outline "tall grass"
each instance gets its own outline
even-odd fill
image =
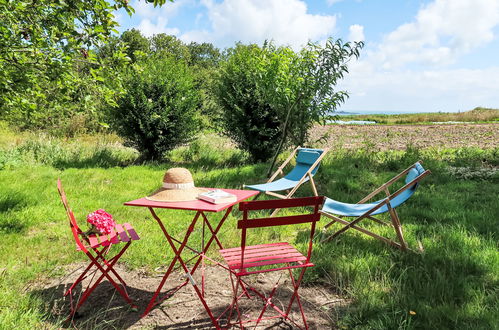
[[[421,113],[407,114],[385,115],[381,114],[361,115],[356,115],[342,116],[341,120],[360,120],[373,121],[379,124],[422,124],[438,122],[470,122],[474,123],[497,122],[499,121],[499,109],[492,109],[479,107],[469,111],[454,113]]]
[[[414,149],[380,152],[365,147],[360,150],[332,150],[324,160],[316,177],[319,193],[347,202],[355,202],[404,168],[420,159],[432,172],[409,201],[398,209],[408,243],[414,247],[420,239],[425,249],[423,254],[404,253],[356,232],[348,231],[332,243],[316,244],[314,259],[316,266],[307,273],[306,283],[325,284],[353,302],[347,308],[330,310],[337,328],[383,329],[494,329],[499,323],[499,269],[498,238],[499,150],[470,148],[456,149]],[[268,164],[249,164],[245,154],[238,152],[225,140],[209,136],[202,138],[190,147],[179,148],[171,153],[169,163],[132,165],[137,155],[134,151],[123,147],[110,137],[87,137],[67,141],[37,135],[0,146],[0,239],[0,328],[62,327],[62,316],[54,316],[41,292],[39,283],[64,274],[62,266],[85,259],[73,249],[64,212],[57,195],[55,184],[58,177],[62,178],[71,205],[80,221],[90,212],[103,207],[118,220],[131,222],[144,239],[134,243],[121,260],[129,267],[151,271],[164,263],[164,257],[171,258],[173,252],[164,250],[164,238],[156,226],[151,225],[150,215],[142,208],[123,207],[122,203],[145,195],[157,188],[165,170],[172,166],[183,166],[190,169],[198,186],[240,188],[243,183],[257,183],[263,180]],[[170,210],[160,212],[160,216],[176,218],[171,230],[180,234],[193,216],[189,213]],[[228,246],[237,246],[239,234],[234,226],[237,214],[232,214],[219,237]],[[287,229],[274,233],[301,246],[305,244],[305,233]],[[366,227],[380,234],[393,235],[388,229],[367,223]],[[305,186],[298,191],[298,196],[311,195],[310,187]],[[199,232],[193,232],[193,240],[200,239]],[[120,327],[117,319],[114,326]]]

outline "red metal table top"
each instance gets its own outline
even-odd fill
[[[218,212],[237,204],[242,201],[258,194],[258,191],[250,190],[221,189],[229,193],[236,195],[237,199],[235,202],[220,204],[213,204],[202,200],[198,200],[183,202],[162,202],[152,201],[145,198],[141,198],[124,203],[124,205],[129,206],[134,206],[156,208],[174,209],[199,211],[208,212]],[[205,188],[208,189],[216,189],[214,188]]]

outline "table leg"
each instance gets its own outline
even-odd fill
[[[178,250],[176,249],[172,240],[166,229],[162,223],[160,218],[158,217],[153,208],[149,208],[150,211],[153,217],[158,223],[173,250],[175,254],[174,258],[170,264],[158,287],[142,316],[143,317],[147,315],[154,306],[157,298],[167,279],[171,273],[176,263],[180,258],[180,254],[183,250],[187,242],[190,235],[194,229],[194,226],[202,212],[197,212],[191,223],[185,236]]]
[[[204,212],[199,211],[196,213],[178,250],[175,246],[174,241],[178,241],[169,235],[161,220],[154,211],[154,208],[149,208],[150,212],[161,228],[167,240],[175,255],[175,256],[156,291],[142,316],[146,316],[154,306],[157,298],[167,279],[171,273],[176,263],[179,262],[186,274],[188,278],[181,287],[183,287],[189,280],[195,291],[213,323],[216,329],[220,329],[218,322],[214,317],[204,298],[204,293],[205,289],[204,282],[204,256],[214,240],[215,240],[219,248],[223,248],[221,243],[218,238],[217,235],[232,209],[232,207],[229,207],[217,226],[214,231]],[[202,252],[191,271],[189,270],[181,257],[181,254],[187,244],[188,239],[193,231],[199,216],[203,216],[202,248]],[[198,287],[192,276],[202,261],[202,292]],[[205,224],[211,232],[211,236],[205,246]]]

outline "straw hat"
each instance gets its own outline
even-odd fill
[[[207,191],[206,189],[196,188],[191,174],[186,168],[170,168],[164,175],[162,187],[149,196],[145,198],[149,200],[164,202],[175,202],[196,200],[199,193]]]

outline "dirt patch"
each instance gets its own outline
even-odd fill
[[[128,293],[138,307],[138,312],[132,310],[107,280],[102,282],[83,305],[73,323],[67,323],[68,327],[83,329],[97,328],[144,329],[212,329],[212,323],[190,283],[156,306],[145,318],[141,316],[162,278],[162,271],[155,274],[148,274],[140,270],[130,271],[120,264],[116,269],[128,285]],[[322,329],[335,328],[331,316],[334,308],[345,307],[350,303],[333,294],[332,290],[323,286],[301,286],[300,296],[309,327],[313,329]],[[56,322],[68,315],[70,303],[69,297],[63,297],[64,292],[83,270],[85,264],[74,264],[64,268],[65,277],[45,280],[42,285],[34,290],[47,303],[46,307],[52,317],[48,321]],[[215,315],[220,315],[230,304],[232,296],[232,289],[228,272],[220,267],[210,266],[205,269],[206,279],[206,301]],[[286,306],[292,294],[292,286],[286,272],[281,273],[266,273],[249,277],[248,282],[267,293],[271,290],[276,281],[280,279],[280,285],[272,301],[282,309]],[[243,299],[240,306],[246,319],[256,319],[263,306],[261,300],[255,297],[251,299]],[[279,329],[292,329],[297,328],[290,321],[285,322],[278,318],[276,319],[263,321],[258,329],[274,328]],[[183,276],[179,271],[171,275],[162,291],[164,293],[183,282]],[[291,315],[292,319],[301,325],[301,316],[295,302]],[[86,289],[89,279],[86,280],[76,288],[75,299],[81,294],[82,287]],[[199,286],[201,270],[196,272],[195,280]],[[269,309],[267,316],[275,315],[273,309]]]
[[[401,150],[406,149],[408,145],[421,148],[435,147],[440,148],[476,147],[485,148],[495,148],[499,143],[499,124],[455,124],[449,125],[439,124],[437,125],[341,125],[319,126],[314,127],[311,133],[311,140],[314,141],[327,133],[328,135],[327,140],[323,142],[323,146],[349,149],[356,149],[364,147],[379,150]]]

